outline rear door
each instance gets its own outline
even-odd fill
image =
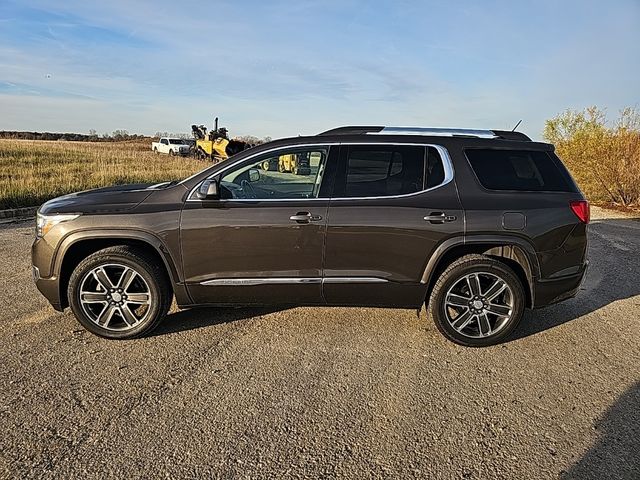
[[[453,171],[447,151],[439,146],[392,144],[345,145],[341,147],[334,192],[329,206],[325,252],[323,294],[329,304],[415,307],[423,303],[426,287],[420,281],[428,260],[438,244],[450,236],[463,235],[463,214],[453,179]]]
[[[304,304],[322,303],[322,263],[328,204],[329,204],[327,167],[332,161],[331,147],[325,145],[285,148],[255,156],[222,172],[218,176],[222,198],[214,200],[198,200],[192,197],[185,203],[181,221],[181,242],[185,277],[190,295],[195,303],[204,304],[209,303],[274,304],[281,303]],[[311,158],[310,169],[297,173],[278,171],[278,158],[283,155],[305,155]]]

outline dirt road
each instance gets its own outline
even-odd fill
[[[335,308],[255,309],[208,309],[172,313],[153,337],[133,341],[107,342],[84,332],[70,313],[55,313],[38,294],[30,278],[29,248],[33,232],[31,223],[0,226],[0,478],[294,478],[303,477],[384,478],[638,478],[640,470],[640,222],[595,209],[590,239],[591,267],[582,292],[572,301],[528,314],[509,343],[486,349],[465,349],[443,340],[423,311],[419,319],[415,311]]]

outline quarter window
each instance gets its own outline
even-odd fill
[[[221,189],[221,198],[226,199],[306,199],[318,197],[328,155],[328,148],[313,148],[311,149],[301,149],[283,150],[260,157],[242,165],[223,176],[220,183]]]
[[[465,153],[479,181],[485,188],[495,190],[538,191],[557,191],[574,192],[575,188],[564,167],[556,157],[544,151],[536,151],[501,149],[468,149]]]

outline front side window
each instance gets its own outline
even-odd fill
[[[384,146],[373,145],[369,146],[352,146],[348,148],[346,160],[346,176],[341,197],[371,197],[400,195],[414,193],[424,189],[425,160],[425,148],[418,146]]]
[[[162,139],[160,140],[161,144],[168,145],[168,140],[166,139]]]
[[[309,199],[318,197],[328,155],[328,149],[323,147],[318,148],[283,150],[256,158],[235,168],[230,172],[224,174],[220,183],[222,199]]]
[[[180,145],[186,143],[183,140],[179,139],[169,139],[169,143],[175,145]]]

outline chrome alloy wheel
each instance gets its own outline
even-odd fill
[[[151,292],[147,283],[141,275],[128,265],[112,263],[99,266],[91,270],[85,275],[80,284],[79,300],[83,310],[89,319],[102,328],[114,331],[123,331],[133,329],[149,315],[151,303]]]
[[[514,295],[512,290],[505,280],[495,274],[487,272],[475,272],[466,275],[457,280],[447,292],[445,299],[445,312],[447,320],[453,329],[462,335],[472,338],[481,338],[494,335],[503,329],[512,317],[514,309]]]

